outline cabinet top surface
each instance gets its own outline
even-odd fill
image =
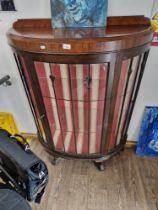
[[[51,26],[51,19],[21,19],[15,22],[12,28],[7,32],[8,40],[9,44],[13,47],[20,50],[25,51],[39,53],[53,53],[57,54],[64,53],[68,54],[87,53],[93,53],[114,51],[132,48],[143,45],[150,42],[152,38],[152,33],[149,19],[142,16],[122,16],[118,17],[108,17],[107,24],[107,28],[67,28],[63,28],[53,29]]]

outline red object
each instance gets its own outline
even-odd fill
[[[153,41],[152,39],[151,46],[158,46],[158,32],[154,32]]]

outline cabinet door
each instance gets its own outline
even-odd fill
[[[90,86],[90,101],[103,101],[105,100],[106,88],[107,84],[108,70],[108,64],[106,63],[102,64],[91,64],[90,67],[90,80],[91,78]]]
[[[39,136],[40,135],[42,143],[47,144],[48,144],[44,129],[43,124],[41,120],[42,116],[44,116],[43,113],[41,113],[39,112],[35,97],[34,90],[33,92],[33,87],[31,81],[30,74],[29,76],[29,71],[27,67],[27,65],[24,58],[21,56],[19,56],[19,57],[15,55],[15,58],[17,62],[22,80],[24,84],[24,87],[26,91],[31,108],[38,131]],[[29,92],[29,96],[28,94]]]
[[[47,115],[55,148],[57,150],[73,153],[82,154],[90,154],[99,153],[100,151],[103,123],[104,109],[108,72],[108,64],[94,64],[90,65],[86,64],[77,64],[75,65],[46,63],[40,62],[35,62],[35,67],[42,95],[44,102]]]
[[[76,64],[78,65],[70,65],[71,86],[72,88],[72,96],[74,112],[74,118],[75,130],[77,134],[76,141],[79,146],[87,149],[87,154],[99,153],[100,149],[102,133],[103,124],[104,108],[106,92],[107,79],[108,75],[108,64],[102,64],[82,65]],[[82,151],[86,151],[86,149],[82,149]],[[86,148],[86,144],[88,144]],[[87,140],[88,137],[88,142]]]
[[[121,67],[121,71],[119,79],[118,87],[116,91],[116,100],[114,108],[112,121],[109,132],[108,145],[108,149],[109,151],[113,149],[123,141],[125,141],[125,140],[121,138],[126,138],[124,133],[125,127],[128,122],[125,121],[128,117],[128,115],[131,111],[131,106],[134,102],[131,95],[135,95],[136,88],[138,84],[138,80],[141,70],[141,66],[143,59],[144,54],[140,56],[137,56],[133,58],[127,60],[123,60],[122,63]]]
[[[68,70],[67,65],[52,64],[41,62],[35,62],[35,67],[43,99],[51,133],[55,149],[59,151],[66,152],[70,152],[74,153],[76,152],[74,140],[73,122],[72,109],[72,103],[70,99],[70,92],[69,81]]]
[[[103,122],[104,116],[104,112],[106,96],[106,92],[108,77],[108,65],[109,64],[106,63],[102,64],[91,64],[90,67],[90,76],[91,80],[90,87],[89,92],[90,90],[89,99],[89,147],[89,153],[98,153],[100,152],[102,137]]]
[[[88,85],[87,81],[89,76],[89,65],[83,64],[85,65],[79,64],[76,65],[74,64],[70,65],[69,64],[70,72],[71,87],[72,91],[72,100],[75,101],[88,101],[88,96],[89,92],[88,89]]]

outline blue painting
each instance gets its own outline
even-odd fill
[[[108,0],[51,0],[52,23],[52,28],[65,28],[84,27],[104,27],[106,26],[107,8],[107,4]]]
[[[139,139],[137,147],[136,154],[142,156],[158,156],[158,107],[146,107],[145,110],[144,115],[141,126],[139,135]]]

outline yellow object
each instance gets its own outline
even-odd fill
[[[14,118],[12,114],[8,112],[0,112],[0,128],[7,130],[7,131],[13,135],[15,134],[19,134],[19,131],[16,125]]]
[[[0,112],[0,128],[1,128],[7,131],[11,134],[13,135],[17,134],[21,134],[20,133],[16,125],[14,118],[12,114],[8,112]],[[24,143],[22,139],[23,138],[17,137],[16,138],[19,142]],[[27,139],[25,140],[28,142],[31,140]]]
[[[158,20],[158,12],[153,16],[153,20]]]
[[[44,130],[42,123],[40,119],[38,119],[38,121],[41,133],[42,133],[43,139],[47,139],[46,138]]]
[[[152,27],[154,31],[158,30],[158,11],[153,17],[151,21]]]

